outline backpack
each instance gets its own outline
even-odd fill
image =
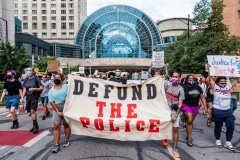
[[[43,91],[33,91],[33,94],[37,95],[39,98],[40,96],[42,92]],[[38,87],[36,88],[40,88],[38,84],[38,78],[34,77],[35,85]],[[23,83],[23,86],[25,86],[29,78],[26,78]]]

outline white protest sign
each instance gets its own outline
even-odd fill
[[[219,76],[236,77],[240,77],[240,56],[225,56],[213,55],[209,55],[208,57],[207,55],[208,63],[212,66],[208,69],[210,70],[210,75],[213,76]]]
[[[84,71],[84,67],[79,67],[79,72],[80,74],[84,74],[85,72]]]
[[[152,60],[153,64],[152,68],[160,68],[164,67],[164,51],[160,51],[162,52],[153,52],[152,56]]]
[[[148,71],[142,71],[141,74],[141,79],[146,80],[144,79],[148,79]]]

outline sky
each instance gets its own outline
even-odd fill
[[[130,6],[138,9],[142,11],[150,17],[155,21],[160,20],[162,20],[175,17],[185,17],[187,18],[189,13],[191,19],[193,16],[193,12],[195,4],[201,0],[87,0],[87,14],[88,16],[92,14],[95,11],[103,7],[110,5],[118,4],[122,4]]]

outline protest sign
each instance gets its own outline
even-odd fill
[[[164,51],[160,51],[162,52],[153,52],[152,59],[153,64],[152,68],[156,68],[159,69],[164,67]]]
[[[79,73],[81,74],[85,74],[84,69],[84,67],[79,67]]]
[[[144,79],[148,79],[148,71],[142,71],[141,74],[141,79],[146,80]]]
[[[59,67],[59,61],[57,60],[48,60],[47,63],[47,67],[49,72],[57,72]]]
[[[69,79],[69,84],[68,95],[65,104],[64,111],[64,116],[69,124],[70,125],[72,134],[119,140],[126,141],[136,141],[155,140],[172,139],[172,123],[170,122],[171,116],[171,112],[169,106],[167,105],[163,83],[165,81],[160,77],[156,77],[150,78],[141,84],[129,84],[127,85],[105,80],[71,76],[70,74]]]
[[[210,70],[210,75],[213,76],[219,76],[236,77],[240,77],[240,56],[225,56],[209,55],[208,57],[207,55],[208,63],[212,66],[208,69]]]

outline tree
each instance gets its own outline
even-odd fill
[[[70,74],[72,72],[79,72],[79,69],[80,65],[74,66],[69,66],[67,63],[67,69],[66,67],[63,71],[63,74],[66,75]],[[69,72],[70,72],[70,73],[69,74]]]
[[[56,57],[50,57],[46,56],[48,57],[41,57],[40,60],[36,61],[35,62],[35,67],[39,69],[39,72],[45,72],[47,67],[47,61],[50,60],[55,60],[58,58]]]
[[[30,55],[26,53],[25,48],[23,47],[16,47],[12,46],[9,42],[5,42],[0,44],[0,63],[1,61],[0,70],[0,79],[5,79],[6,71],[11,69],[16,71],[17,75],[17,77],[22,76],[20,75],[24,72],[24,68],[28,67],[30,64]]]
[[[240,47],[240,38],[235,36],[231,36],[226,25],[222,23],[223,15],[222,16],[224,6],[223,4],[223,0],[213,0],[215,1],[207,0],[202,0],[198,3],[197,3],[194,9],[194,17],[191,22],[198,28],[191,32],[190,39],[186,39],[186,32],[180,37],[178,42],[169,45],[166,50],[167,54],[165,59],[166,63],[170,63],[168,68],[170,73],[176,68],[181,68],[184,74],[189,72],[194,73],[204,73],[204,66],[207,61],[207,55],[235,55]],[[189,52],[185,52],[185,47],[186,49]]]

